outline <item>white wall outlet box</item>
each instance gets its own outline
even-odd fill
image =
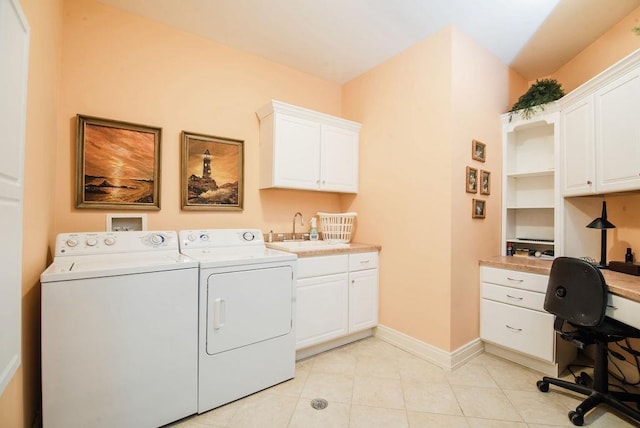
[[[147,231],[147,214],[107,214],[106,219],[106,231]]]

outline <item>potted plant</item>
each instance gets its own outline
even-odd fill
[[[509,111],[511,112],[510,120],[514,112],[519,110],[522,118],[527,119],[531,117],[538,111],[544,110],[544,105],[563,97],[565,93],[561,85],[554,79],[542,79],[536,81],[518,100]]]

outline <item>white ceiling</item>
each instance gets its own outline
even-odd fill
[[[450,24],[459,28],[529,80],[545,76],[553,72],[640,5],[640,0],[98,0],[105,3],[254,54],[336,83],[343,83],[361,74]]]

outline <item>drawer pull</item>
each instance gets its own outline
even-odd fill
[[[362,260],[361,259],[360,264],[367,264],[371,261],[367,260]]]
[[[508,280],[514,282],[521,283],[525,280],[521,279],[516,279],[509,277],[507,277]]]
[[[512,295],[507,294],[506,296],[509,298],[520,301],[523,300],[523,297],[512,296]]]
[[[520,332],[524,329],[520,328],[515,328],[507,324],[505,324],[506,327],[511,330],[516,332]]]
[[[607,305],[607,308],[612,308],[610,309],[617,310],[618,308],[618,307],[611,305]]]

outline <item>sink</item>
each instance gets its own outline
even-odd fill
[[[331,243],[323,240],[313,241],[306,240],[304,241],[291,241],[268,243],[266,245],[270,248],[291,252],[303,251],[324,250],[349,248],[349,243]]]

